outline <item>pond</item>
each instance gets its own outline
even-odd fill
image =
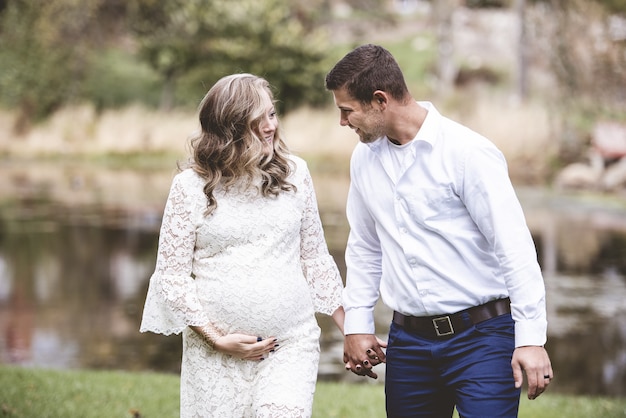
[[[0,362],[25,367],[151,370],[178,373],[181,353],[181,337],[140,334],[138,330],[149,277],[153,270],[162,211],[174,169],[151,168],[127,169],[92,164],[40,162],[14,164],[0,163]],[[626,202],[625,198],[580,194],[561,194],[546,190],[517,188],[537,249],[547,288],[549,339],[547,346],[557,377],[549,390],[561,393],[626,396]],[[343,252],[348,232],[344,214],[348,180],[347,173],[322,171],[312,168],[326,238],[340,269],[344,273]],[[341,362],[342,337],[327,317],[318,317],[323,330],[320,379],[362,381],[345,371]],[[382,304],[376,311],[377,330],[383,338],[390,320],[390,313]],[[384,371],[381,367],[379,381],[384,381]]]

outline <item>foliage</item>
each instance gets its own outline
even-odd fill
[[[141,61],[133,54],[119,48],[109,48],[101,51],[97,54],[91,54],[88,61],[89,70],[86,74],[82,91],[82,97],[93,104],[98,110],[119,108],[134,103],[141,103],[150,108],[156,108],[159,104],[162,83],[157,74],[145,62]]]
[[[322,64],[324,56],[325,39],[320,30],[307,29],[288,0],[242,0],[235,3],[216,0],[174,0],[162,3],[151,0],[136,0],[129,3],[132,26],[140,45],[140,54],[163,78],[166,88],[162,103],[165,108],[173,105],[176,84],[183,76],[202,93],[220,77],[233,72],[250,72],[264,77],[276,87],[284,108],[291,108],[304,103],[314,104],[322,102],[326,96],[321,87],[325,68]],[[309,26],[313,26],[310,21],[302,18]]]
[[[123,12],[122,0],[5,0],[0,3],[0,106],[18,109],[18,130],[32,120],[42,119],[59,107],[84,100],[89,91],[85,86],[87,76],[97,77],[92,68],[93,57],[98,57],[100,50],[119,36]]]
[[[18,109],[20,114],[17,125],[28,125],[29,120],[44,118],[61,106],[88,100],[94,102],[99,109],[127,104],[138,99],[150,103],[158,101],[167,109],[175,105],[196,105],[208,87],[220,77],[232,72],[252,72],[265,77],[277,88],[282,110],[291,109],[301,104],[326,104],[327,95],[323,88],[323,77],[327,66],[324,60],[328,42],[320,26],[330,9],[327,0],[266,0],[242,0],[235,3],[221,0],[173,0],[166,2],[151,0],[5,0],[0,3],[0,106]],[[137,60],[149,64],[143,66]]]
[[[13,0],[7,2],[0,17],[0,101],[7,106],[17,107],[25,118],[45,116],[75,94],[77,81],[81,79],[84,69],[82,58],[84,44],[79,41],[81,32],[88,23],[88,13],[78,13],[78,7],[70,0],[61,0],[50,2],[43,0],[23,1]],[[82,7],[88,10],[94,5],[95,0],[85,1]]]
[[[609,12],[623,15],[626,14],[626,2],[623,1],[625,0],[594,0],[596,1],[604,6]]]
[[[179,413],[179,376],[171,374],[151,373],[134,373],[118,371],[62,371],[19,368],[0,365],[0,417],[20,418],[41,417],[71,417],[94,418],[125,417],[177,417]],[[313,418],[355,418],[384,416],[384,391],[382,385],[368,382],[358,384],[318,382],[313,409]],[[604,398],[560,395],[549,392],[532,402],[522,396],[519,417],[524,418],[551,418],[556,416],[572,418],[584,418],[599,416],[604,418],[623,417],[626,412],[626,401],[622,398]]]
[[[398,40],[391,43],[382,43],[396,58],[403,71],[407,84],[413,96],[421,100],[432,95],[436,85],[432,81],[435,63],[437,58],[436,53],[437,48],[435,38],[423,34],[419,39],[421,45],[420,50],[416,51],[415,44],[415,39]]]

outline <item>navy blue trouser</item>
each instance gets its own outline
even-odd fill
[[[509,313],[480,323],[458,334],[446,339],[429,339],[407,331],[394,323],[391,324],[387,351],[385,386],[387,417],[392,418],[425,417],[451,417],[455,406],[460,416],[464,418],[477,417],[517,417],[521,389],[515,389],[511,365],[511,360],[514,347],[514,323]]]

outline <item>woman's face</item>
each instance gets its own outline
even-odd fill
[[[273,152],[273,144],[278,126],[278,120],[274,105],[268,94],[266,92],[264,102],[264,112],[256,127],[257,133],[263,142],[263,150],[266,155],[271,155]]]

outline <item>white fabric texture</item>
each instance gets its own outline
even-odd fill
[[[183,332],[183,352],[181,378],[181,417],[310,417],[318,367],[320,330],[315,318],[315,312],[331,315],[341,304],[342,282],[336,265],[326,246],[311,177],[304,160],[291,156],[296,168],[288,180],[297,187],[297,192],[283,192],[277,197],[263,197],[253,188],[227,191],[216,189],[217,208],[209,217],[204,216],[207,200],[203,192],[204,180],[188,168],[174,178],[164,212],[155,272],[151,277],[140,330],[168,334]],[[263,361],[240,360],[214,351],[187,326],[213,324],[225,333],[238,333],[276,338],[279,348]]]
[[[344,294],[345,334],[374,333],[373,311],[379,296],[391,309],[407,315],[424,316],[452,313],[500,298],[510,297],[515,329],[516,346],[545,344],[547,327],[544,284],[535,248],[520,205],[510,181],[504,157],[494,144],[475,132],[443,116],[429,102],[419,102],[429,113],[416,136],[403,151],[409,158],[406,171],[397,174],[398,158],[394,158],[395,150],[386,137],[369,144],[357,144],[351,162],[351,183],[348,197],[347,214],[351,229],[346,252],[347,276]]]

